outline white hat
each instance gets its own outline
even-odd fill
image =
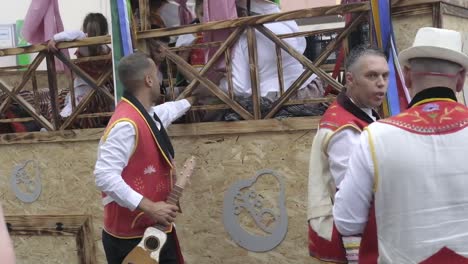
[[[409,65],[409,60],[415,58],[434,58],[453,62],[458,64],[468,70],[468,56],[461,51],[463,47],[461,34],[459,32],[451,30],[429,27],[425,27],[418,30],[412,47],[409,48],[400,52],[399,57],[400,64],[405,65]]]

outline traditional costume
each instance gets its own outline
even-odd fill
[[[172,177],[174,150],[164,127],[179,117],[189,109],[190,105],[187,100],[172,102],[157,106],[148,112],[134,96],[126,94],[118,105],[106,129],[99,147],[98,159],[95,172],[97,185],[103,191],[104,217],[103,243],[108,261],[112,263],[110,259],[120,261],[138,244],[146,228],[155,225],[154,220],[147,216],[137,207],[144,197],[154,202],[165,201],[170,193],[174,184]],[[160,263],[167,263],[165,259],[176,259],[177,263],[184,264],[174,227],[172,232],[168,234],[168,243],[162,248]]]
[[[451,89],[444,87],[434,87],[423,90],[414,96],[407,110],[396,116],[373,123],[362,133],[360,144],[350,158],[348,171],[336,195],[333,213],[337,229],[344,235],[360,234],[367,222],[375,218],[378,238],[378,259],[370,261],[360,259],[359,263],[468,263],[468,224],[465,213],[468,209],[468,197],[467,188],[468,164],[465,160],[468,143],[468,108],[456,102],[455,92]],[[454,62],[468,70],[468,56],[462,53],[461,35],[455,31],[431,28],[423,28],[418,31],[413,47],[400,53],[400,62],[406,66],[411,58],[432,58]],[[368,212],[372,203],[375,203],[375,214]]]
[[[361,109],[354,104],[349,97],[346,96],[346,91],[342,91],[338,96],[336,101],[331,105],[322,118],[319,124],[319,128],[313,142],[312,146],[309,169],[308,206],[309,238],[309,252],[311,256],[324,261],[329,261],[339,263],[347,263],[346,252],[340,235],[334,227],[332,215],[332,199],[339,184],[342,180],[345,172],[348,158],[363,128],[378,118],[378,114],[374,111],[368,108]],[[358,241],[357,246],[354,245],[356,252],[359,245]],[[333,148],[330,147],[330,142],[333,142]]]

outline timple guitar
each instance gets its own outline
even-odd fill
[[[156,225],[146,229],[143,237],[140,243],[127,255],[122,264],[158,264],[161,250],[167,239],[166,233],[172,232],[172,225],[165,227],[160,225]],[[188,180],[191,176],[194,170],[195,164],[195,157],[192,156],[184,163],[183,170],[178,177],[175,185],[168,198],[167,203],[177,205],[178,202],[184,188]]]

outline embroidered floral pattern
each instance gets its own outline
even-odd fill
[[[142,193],[144,189],[144,183],[142,179],[140,178],[142,177],[137,177],[134,182],[135,190],[140,193]]]
[[[156,168],[152,165],[150,165],[144,169],[144,175],[150,175],[156,173]]]
[[[468,109],[457,103],[449,102],[437,102],[435,103],[430,103],[415,107],[394,117],[380,121],[381,122],[397,126],[406,130],[422,134],[441,134],[454,132],[468,126]]]

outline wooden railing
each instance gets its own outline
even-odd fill
[[[25,47],[0,50],[0,55],[5,56],[11,56],[30,53],[38,53],[32,63],[26,66],[21,66],[0,68],[0,70],[9,71],[19,70],[23,71],[21,82],[13,88],[5,81],[0,78],[0,93],[4,99],[0,104],[0,117],[6,112],[13,102],[17,104],[28,113],[31,117],[21,118],[4,118],[0,120],[2,124],[9,123],[33,121],[37,122],[41,127],[49,131],[54,131],[67,129],[70,125],[78,119],[84,118],[103,117],[112,115],[112,112],[104,113],[90,113],[82,114],[82,112],[97,93],[101,93],[108,101],[110,105],[114,105],[115,97],[101,86],[106,82],[112,81],[113,72],[111,60],[111,55],[81,58],[73,60],[68,59],[63,53],[56,51],[48,50],[46,45],[36,45]],[[70,100],[72,104],[72,114],[65,118],[60,118],[59,99],[59,90],[57,84],[57,73],[55,65],[56,58],[62,62],[69,71],[69,75],[72,82],[75,75],[78,76],[88,85],[93,88],[78,105],[75,105],[75,94],[73,85],[70,85],[69,92]],[[40,99],[36,76],[36,72],[39,66],[46,59],[48,82],[48,95],[47,99],[51,109],[50,114],[40,110],[41,109],[39,100],[44,100],[44,98]],[[109,60],[109,67],[106,69],[102,69],[102,73],[98,79],[94,79],[75,64],[77,63],[98,61]],[[110,36],[96,37],[74,42],[65,42],[57,45],[58,49],[72,48],[110,43]],[[28,101],[19,93],[26,90],[31,92],[35,102]],[[31,83],[31,89],[24,89],[29,82]]]
[[[170,91],[169,98],[173,100],[185,98],[203,87],[223,103],[214,105],[194,105],[191,111],[207,111],[231,109],[246,120],[270,119],[284,106],[295,104],[330,102],[334,97],[312,98],[296,101],[289,99],[314,73],[328,85],[339,92],[343,86],[341,78],[333,79],[330,74],[334,65],[323,65],[327,59],[342,43],[346,43],[350,33],[363,23],[367,23],[370,7],[369,3],[352,4],[308,9],[269,15],[246,17],[233,20],[153,30],[147,30],[149,23],[145,22],[149,13],[141,9],[142,13],[144,29],[134,34],[142,50],[147,42],[167,37],[224,29],[232,32],[224,42],[213,42],[175,48],[162,45],[161,48],[166,55],[168,70],[166,83]],[[0,93],[6,94],[6,99],[0,102],[0,126],[6,123],[32,121],[33,120],[48,131],[61,131],[69,128],[77,119],[109,116],[113,113],[82,113],[93,97],[99,94],[108,100],[110,104],[114,103],[114,96],[103,88],[102,84],[112,78],[112,68],[104,69],[100,77],[95,80],[74,64],[80,61],[106,60],[111,58],[104,56],[80,59],[73,61],[66,58],[60,53],[48,51],[46,44],[33,46],[0,50],[0,56],[11,56],[28,53],[39,53],[33,61],[25,70],[20,67],[6,67],[0,70],[23,71],[22,81],[12,88],[0,78]],[[256,37],[255,30],[276,44],[277,67],[280,96],[263,116],[260,107],[260,92],[257,63]],[[242,34],[247,34],[253,110],[250,112],[237,102],[233,91],[231,50]],[[59,114],[58,99],[57,74],[54,61],[57,59],[64,63],[74,76],[80,76],[93,90],[77,106],[73,105],[72,115],[62,119]],[[294,33],[283,35],[276,35],[263,25],[274,22],[333,15],[344,15],[352,13],[356,18],[344,28]],[[284,40],[288,38],[310,36],[325,33],[336,33],[337,37],[326,46],[318,57],[313,61],[296,51]],[[48,116],[41,113],[37,98],[38,88],[36,78],[36,71],[39,65],[44,59],[46,60],[52,113]],[[304,71],[296,81],[288,88],[283,85],[284,76],[282,70],[282,52],[288,53],[303,65]],[[180,52],[198,48],[212,48],[217,47],[217,51],[201,70],[196,69],[180,56]],[[402,14],[421,7],[429,7],[433,12],[444,2],[451,2],[457,0],[414,0],[410,1],[394,0],[392,4],[395,12]],[[222,57],[226,61],[225,75],[228,81],[228,91],[224,92],[206,76]],[[60,43],[56,46],[60,49],[110,43],[110,36],[84,39],[80,41]],[[190,80],[190,84],[179,94],[175,93],[174,68],[180,70]],[[4,113],[13,102],[27,111],[30,117],[5,119]],[[35,100],[31,103],[18,95],[30,81]],[[71,101],[74,102],[74,89],[70,88]],[[139,3],[149,2],[143,0]],[[174,64],[178,67],[170,67]]]

